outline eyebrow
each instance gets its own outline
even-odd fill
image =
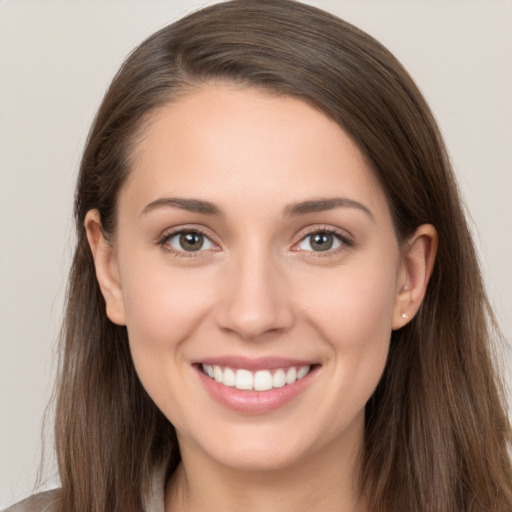
[[[361,203],[348,198],[336,197],[332,198],[329,198],[310,200],[291,204],[286,207],[285,212],[285,216],[298,216],[322,212],[339,208],[353,208],[362,211],[373,221],[375,221],[374,217],[370,209]]]
[[[333,198],[327,198],[303,201],[291,204],[286,207],[284,211],[284,216],[289,217],[305,215],[322,212],[339,208],[354,208],[363,212],[374,220],[372,212],[363,204],[348,198],[335,197]],[[222,210],[213,203],[203,200],[183,198],[165,197],[153,201],[146,206],[142,212],[141,216],[156,209],[169,207],[176,208],[195,213],[214,216],[223,216]]]
[[[222,216],[222,211],[217,206],[210,202],[202,200],[195,199],[179,198],[167,197],[165,198],[160,198],[148,204],[141,213],[141,216],[156,209],[168,207],[172,207],[199,214],[207,215]]]

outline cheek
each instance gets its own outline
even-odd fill
[[[157,357],[163,351],[179,348],[182,340],[192,333],[206,313],[207,307],[205,288],[210,279],[201,275],[201,269],[178,270],[160,262],[150,261],[143,265],[139,265],[133,259],[130,266],[122,277],[127,328],[134,357],[140,352],[148,355],[153,351]]]
[[[392,315],[396,294],[396,274],[394,269],[391,265],[384,270],[379,264],[374,266],[362,264],[345,268],[341,267],[332,273],[326,274],[320,281],[317,276],[316,283],[307,283],[300,293],[304,298],[303,302],[312,321],[317,322],[317,327],[326,333],[331,340],[339,339],[342,344],[359,346],[371,342],[376,336],[388,339],[391,332]]]
[[[125,303],[127,328],[132,359],[142,385],[161,411],[179,428],[187,410],[180,397],[191,394],[186,372],[189,367],[187,360],[187,342],[205,317],[208,308],[205,299],[205,280],[196,275],[194,279],[185,272],[177,272],[165,265],[156,272],[156,266],[138,266],[136,272],[126,272],[127,279],[123,282],[123,292]]]
[[[373,265],[367,261],[357,265],[341,266],[334,272],[321,280],[302,289],[306,314],[310,322],[320,335],[330,354],[329,360],[335,363],[331,366],[333,382],[339,382],[339,391],[343,396],[344,404],[355,411],[364,406],[376,387],[384,369],[387,359],[392,328],[392,315],[396,292],[396,276],[397,266],[391,262],[387,266],[376,258]]]
[[[144,261],[144,265],[138,264],[137,258],[132,257],[122,278],[123,286],[123,294],[130,345],[133,359],[142,381],[146,375],[153,375],[155,381],[157,375],[168,373],[170,365],[183,358],[182,342],[194,332],[206,314],[208,307],[205,290],[210,279],[201,275],[201,269],[194,269],[190,275],[191,269],[179,270],[159,261]]]

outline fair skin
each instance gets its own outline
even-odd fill
[[[102,236],[98,212],[88,212],[86,227],[109,317],[115,323],[127,326],[134,364],[145,390],[176,428],[183,463],[166,488],[166,511],[343,511],[366,510],[357,490],[358,459],[363,441],[364,409],[380,378],[387,358],[391,332],[409,322],[420,306],[434,261],[437,239],[433,226],[422,225],[405,244],[398,243],[386,198],[355,144],[337,124],[299,99],[271,95],[252,89],[219,84],[204,86],[156,112],[136,148],[133,168],[119,195],[117,231],[108,243]],[[248,374],[253,387],[259,378],[264,390],[237,388]],[[241,379],[233,386],[228,372]],[[306,375],[296,381],[295,371]],[[288,385],[282,379],[291,372]]]

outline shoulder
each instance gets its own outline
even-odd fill
[[[36,494],[20,502],[15,504],[3,511],[4,512],[54,512],[56,509],[55,505],[57,496],[57,489]]]

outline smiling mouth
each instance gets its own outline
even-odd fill
[[[199,367],[204,374],[222,385],[240,390],[253,391],[266,391],[285,387],[294,383],[305,377],[312,369],[312,365],[297,366],[293,366],[285,368],[278,368],[271,370],[264,370],[252,371],[245,369],[238,369],[216,365],[202,364]]]

